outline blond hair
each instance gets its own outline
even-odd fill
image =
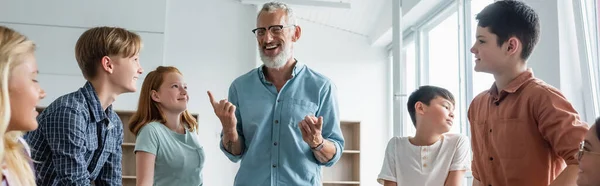
[[[114,27],[95,27],[84,32],[79,38],[75,47],[75,55],[80,69],[84,77],[88,80],[94,79],[97,75],[98,68],[101,67],[101,61],[104,56],[118,55],[122,57],[131,57],[139,53],[142,46],[142,42],[140,36],[135,33],[122,28]]]
[[[148,73],[144,81],[142,86],[137,110],[134,114],[130,120],[129,125],[129,129],[133,134],[137,135],[140,129],[144,126],[151,122],[156,121],[162,123],[166,123],[166,118],[164,113],[158,105],[158,103],[153,100],[151,96],[152,90],[159,91],[159,89],[164,80],[164,77],[169,73],[176,73],[181,75],[181,72],[177,68],[169,66],[167,67],[163,66],[159,66],[155,70]],[[186,110],[180,115],[180,117],[183,124],[192,132],[196,131],[198,127],[196,119]]]
[[[25,154],[24,146],[18,140],[22,135],[22,131],[16,131],[6,132],[10,121],[11,113],[8,85],[8,80],[11,70],[22,62],[25,55],[32,54],[35,50],[35,44],[30,40],[21,34],[7,27],[0,26],[0,107],[0,135],[2,135],[3,142],[0,145],[0,160],[4,163],[11,174],[10,177],[16,179],[11,179],[15,185],[36,185],[32,168],[29,163],[29,158]]]

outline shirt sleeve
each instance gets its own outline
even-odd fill
[[[396,149],[396,145],[397,137],[392,137],[394,138],[390,139],[386,147],[384,159],[382,167],[377,179],[377,182],[383,185],[385,180],[390,181],[397,182],[396,177],[396,164],[395,159],[397,150]]]
[[[578,152],[580,142],[583,141],[585,134],[588,129],[588,125],[580,120],[579,115],[573,107],[559,91],[549,88],[545,88],[544,90],[535,96],[534,111],[538,125],[538,129],[546,141],[548,141],[555,153],[564,159],[567,165],[578,165],[578,162],[574,155]]]
[[[63,107],[61,108],[57,108],[54,112],[48,113],[41,124],[39,129],[45,137],[52,153],[52,162],[55,166],[56,179],[60,185],[90,186],[89,174],[87,167],[87,162],[84,156],[86,151],[85,146],[85,131],[88,124],[85,119],[83,113],[73,108]]]
[[[317,116],[323,116],[323,120],[322,133],[323,138],[333,142],[336,148],[336,152],[332,159],[328,162],[324,163],[317,161],[320,165],[323,165],[329,167],[333,166],[341,157],[344,148],[345,142],[341,131],[340,124],[339,111],[336,88],[331,82],[330,82],[325,85],[324,89],[321,93],[320,107],[317,112]]]
[[[474,112],[478,111],[478,103],[481,102],[479,95],[478,96],[474,98],[469,107],[467,111],[467,115],[470,126],[471,138],[471,142],[470,146],[473,151],[473,155],[471,161],[471,173],[474,179],[479,180],[481,180],[479,176],[479,170],[478,172],[476,161],[478,157],[476,153],[476,149],[474,146],[477,141],[476,140],[476,135],[477,135],[474,124],[473,115],[475,114]]]
[[[158,135],[155,127],[151,126],[150,124],[146,124],[146,126],[142,127],[136,137],[136,142],[134,152],[143,151],[151,154],[156,155],[159,147],[158,140]]]
[[[240,140],[242,149],[241,154],[237,155],[234,155],[227,151],[223,145],[223,134],[221,131],[221,140],[219,140],[219,146],[222,152],[227,156],[230,161],[234,162],[238,162],[242,159],[243,155],[245,152],[245,140],[242,128],[242,119],[240,114],[240,110],[239,103],[237,95],[237,91],[234,85],[235,84],[232,84],[229,89],[228,100],[237,108],[235,112],[235,115],[238,122],[237,123],[236,128],[238,135],[238,140]]]
[[[466,136],[460,135],[459,136],[456,148],[454,152],[455,152],[453,156],[449,171],[458,171],[463,170],[468,171],[470,166],[470,157],[469,159],[470,154],[468,138]]]

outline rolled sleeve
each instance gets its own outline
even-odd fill
[[[579,144],[583,140],[589,126],[584,122],[581,121],[578,114],[573,107],[560,92],[550,89],[546,89],[548,93],[538,94],[541,96],[536,96],[539,100],[537,101],[540,105],[536,113],[537,118],[539,123],[538,128],[540,132],[549,143],[558,155],[564,159],[567,165],[579,165],[574,155],[578,152]]]
[[[235,163],[239,162],[242,158],[245,150],[245,142],[242,127],[242,118],[241,118],[237,93],[234,84],[232,84],[229,89],[229,93],[228,98],[229,102],[230,102],[238,108],[237,110],[236,108],[235,114],[237,121],[236,128],[238,135],[238,141],[239,139],[242,145],[242,151],[240,155],[234,155],[227,151],[223,145],[223,132],[221,132],[221,139],[219,142],[219,146],[222,152],[227,156],[229,160]]]
[[[48,114],[45,120],[46,122],[42,124],[40,129],[47,140],[52,153],[52,162],[55,166],[56,178],[60,184],[58,185],[70,185],[85,186],[90,185],[89,174],[87,170],[87,163],[84,157],[85,149],[85,128],[86,124],[82,114],[75,109],[63,107],[65,108],[59,108],[54,112]]]
[[[340,124],[339,112],[336,87],[330,82],[325,85],[323,91],[321,92],[321,96],[320,107],[316,114],[319,116],[323,116],[324,121],[323,122],[322,134],[325,139],[330,141],[334,143],[336,148],[336,152],[333,158],[329,162],[323,163],[316,161],[321,165],[329,167],[333,166],[341,157],[344,147],[345,143],[344,138],[341,131]]]

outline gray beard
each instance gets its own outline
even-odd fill
[[[265,55],[262,50],[260,52],[259,50],[261,60],[266,67],[271,68],[278,69],[284,66],[291,57],[291,47],[286,47],[282,46],[282,50],[279,54],[274,57],[270,57]]]

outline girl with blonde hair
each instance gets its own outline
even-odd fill
[[[0,26],[0,132],[2,139],[2,143],[0,143],[0,153],[2,180],[0,185],[23,186],[31,186],[36,185],[31,163],[29,148],[22,137],[23,132],[35,130],[38,126],[36,119],[37,113],[35,109],[40,100],[45,97],[45,93],[40,87],[37,80],[38,71],[36,61],[34,54],[35,48],[35,44],[30,40],[21,34],[7,27]]]

